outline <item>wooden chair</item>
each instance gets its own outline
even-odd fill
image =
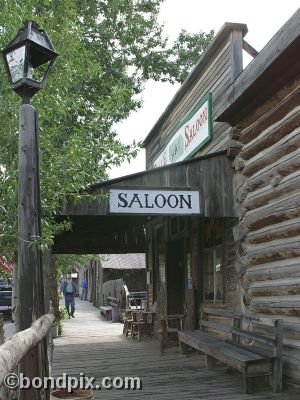
[[[140,341],[142,337],[145,333],[145,322],[143,318],[143,312],[141,311],[138,312],[134,312],[133,315],[133,320],[131,323],[131,337],[133,340],[136,335]]]
[[[150,306],[148,311],[143,311],[143,315],[145,327],[144,326],[145,332],[145,334],[150,337],[153,337],[154,335],[154,326],[155,318],[157,310],[157,303],[155,302]]]
[[[186,316],[177,314],[175,315],[170,315],[164,316],[160,318],[161,330],[159,331],[160,335],[160,349],[161,355],[167,347],[178,346],[179,342],[178,341],[178,331],[183,330],[183,321]]]
[[[149,337],[153,337],[154,335],[154,324],[155,316],[156,312],[152,311],[145,312],[144,310],[143,315],[144,325],[144,333]]]
[[[134,322],[133,316],[133,312],[131,310],[127,310],[123,319],[124,326],[123,329],[123,336],[124,334],[127,338],[130,334],[131,336],[132,326],[132,322]]]

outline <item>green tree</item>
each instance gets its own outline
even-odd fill
[[[55,263],[57,274],[57,280],[60,276],[64,276],[71,273],[74,267],[86,269],[90,264],[93,261],[98,261],[102,260],[100,255],[81,255],[63,254],[59,254],[54,256],[55,258]]]
[[[59,225],[55,223],[53,217],[61,202],[70,192],[75,197],[80,195],[89,184],[107,179],[108,168],[136,156],[139,144],[125,145],[120,142],[113,129],[114,124],[128,117],[130,112],[142,106],[141,98],[144,82],[148,79],[176,81],[182,81],[212,38],[213,32],[194,35],[182,32],[174,45],[170,47],[157,20],[161,0],[0,0],[0,48],[5,47],[26,20],[34,20],[46,30],[60,56],[52,74],[48,78],[46,88],[37,94],[33,102],[39,112],[42,211],[43,215],[43,245],[51,245],[53,236],[57,231],[71,227],[67,221]],[[1,62],[0,100],[0,252],[10,255],[16,250],[17,236],[18,112],[20,100],[10,89]]]

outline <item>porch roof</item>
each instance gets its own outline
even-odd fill
[[[103,182],[96,183],[90,187],[90,194],[96,195],[97,199],[92,200],[83,196],[82,201],[78,203],[71,200],[66,200],[57,218],[59,221],[68,216],[73,224],[72,230],[61,234],[55,238],[53,250],[56,253],[95,253],[99,254],[128,253],[145,253],[145,224],[157,216],[143,214],[131,215],[110,214],[109,209],[109,190],[120,188],[124,189],[189,190],[195,190],[199,192],[201,207],[201,215],[207,217],[235,217],[232,186],[234,172],[229,159],[228,160],[225,151],[185,161]]]

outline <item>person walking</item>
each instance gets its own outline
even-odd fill
[[[71,315],[74,319],[75,318],[74,314],[75,310],[75,301],[76,287],[75,285],[69,277],[67,280],[67,281],[64,286],[63,293],[65,297],[65,306],[67,310],[69,318],[70,318]]]
[[[87,282],[84,278],[81,283],[81,300],[87,300],[87,289],[88,287]]]

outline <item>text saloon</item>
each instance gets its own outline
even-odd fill
[[[110,197],[109,201],[111,213],[121,213],[144,214],[169,214],[173,215],[188,214],[200,214],[200,209],[199,192],[195,191],[174,191],[152,190],[134,190],[112,189],[110,192]]]
[[[200,101],[192,110],[189,114],[185,116],[180,124],[176,126],[172,134],[172,136],[161,153],[156,158],[153,163],[153,167],[155,168],[181,161],[189,158],[212,139],[212,97],[210,93],[200,100]]]

